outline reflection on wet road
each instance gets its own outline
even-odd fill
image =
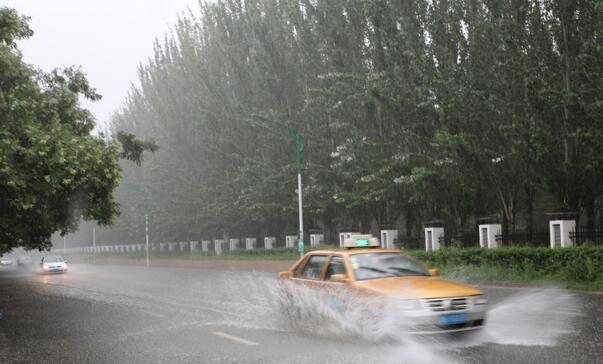
[[[146,363],[164,362],[301,363],[412,363],[423,362],[496,363],[595,362],[603,356],[603,296],[571,293],[556,289],[485,288],[492,306],[486,329],[478,334],[459,337],[442,337],[400,336],[393,340],[382,339],[378,325],[372,331],[361,328],[361,334],[349,335],[341,332],[333,322],[318,322],[309,330],[295,330],[279,312],[276,282],[273,274],[157,268],[73,265],[70,273],[63,275],[41,275],[14,267],[0,270],[0,310],[5,316],[0,321],[0,362],[123,362]],[[309,301],[311,305],[323,303]]]

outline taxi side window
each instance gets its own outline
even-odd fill
[[[299,278],[317,280],[321,279],[321,272],[327,257],[323,255],[315,255],[310,257],[305,265],[301,270],[297,276]]]
[[[338,274],[347,274],[346,271],[344,263],[343,258],[339,256],[333,256],[331,260],[327,269],[326,278],[328,280],[330,279],[331,275]]]

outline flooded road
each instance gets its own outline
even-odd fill
[[[336,322],[320,322],[302,331],[293,328],[279,310],[276,280],[272,274],[227,271],[108,266],[74,265],[66,275],[41,275],[16,267],[0,269],[0,362],[137,363],[442,363],[519,363],[596,362],[603,357],[603,295],[580,294],[554,289],[484,288],[492,306],[485,329],[478,334],[460,337],[443,337],[401,336],[394,340],[384,340],[378,333],[388,320],[373,327],[374,332],[363,328],[352,334],[342,333]],[[308,301],[317,308],[323,303]]]

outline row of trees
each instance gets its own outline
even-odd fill
[[[408,235],[417,234],[422,221],[438,216],[457,229],[471,229],[476,218],[499,213],[505,230],[532,229],[534,213],[545,205],[549,209],[582,212],[591,228],[596,222],[603,192],[603,3],[598,0],[224,0],[200,5],[200,9],[183,16],[164,40],[156,43],[154,57],[139,69],[140,86],[132,89],[123,109],[113,118],[113,126],[157,141],[161,148],[142,169],[124,164],[124,180],[118,192],[123,214],[113,230],[113,238],[125,239],[142,232],[145,212],[149,214],[156,239],[185,239],[197,236],[295,231],[296,221],[294,147],[285,130],[252,117],[256,114],[282,121],[304,134],[304,180],[305,216],[309,227],[321,227],[331,234],[339,227],[369,230],[376,225],[399,224]]]

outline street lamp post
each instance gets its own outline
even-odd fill
[[[93,227],[92,231],[93,249],[93,264],[95,264],[95,260],[96,246],[95,232],[95,228]]]
[[[146,266],[149,267],[149,244],[148,225],[148,214],[145,214],[145,232],[146,250]]]
[[[273,123],[288,130],[290,136],[294,141],[296,149],[296,163],[298,195],[298,208],[299,220],[298,251],[303,257],[304,251],[303,217],[302,185],[301,170],[301,155],[303,148],[303,136],[297,130],[292,128],[288,125],[280,121],[269,119],[259,115],[253,115],[254,118]]]
[[[296,131],[294,134],[295,138],[296,148],[296,167],[297,171],[298,193],[298,204],[299,226],[299,233],[298,250],[302,257],[304,253],[303,216],[302,187],[301,168],[301,153],[303,146],[303,141],[301,135]]]

